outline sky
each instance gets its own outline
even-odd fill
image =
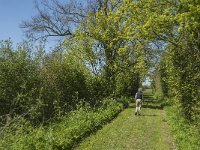
[[[34,7],[34,0],[0,0],[0,41],[5,40],[6,40],[9,38],[11,38],[13,45],[17,45],[16,44],[23,41],[24,38],[25,40],[25,36],[22,29],[19,27],[22,22],[22,21],[31,19],[31,16],[33,16],[38,13],[36,11],[36,10]]]
[[[17,43],[18,43],[22,42],[25,38],[25,33],[24,35],[23,29],[20,28],[20,24],[24,21],[31,20],[31,17],[36,15],[38,14],[36,8],[35,10],[35,5],[34,1],[36,0],[0,0],[0,41],[9,39],[10,37],[13,44],[13,46],[16,47]],[[46,49],[47,47],[50,51],[51,49],[51,48],[55,47],[57,43],[57,39],[49,39],[47,43],[46,44]],[[86,3],[86,0],[82,0],[82,2]],[[65,0],[59,0],[62,1],[67,1]]]

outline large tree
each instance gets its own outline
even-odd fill
[[[109,2],[108,0],[68,0],[64,1],[58,0],[35,0],[35,7],[38,13],[29,20],[23,21],[19,27],[23,28],[27,36],[28,37],[32,39],[37,40],[41,38],[56,37],[61,37],[67,38],[65,37],[70,37],[73,35],[75,28],[77,28],[83,20],[85,20],[88,12],[93,13],[94,13],[105,7]]]

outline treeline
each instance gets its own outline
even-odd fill
[[[33,48],[28,42],[23,42],[14,49],[10,40],[0,42],[0,45],[0,99],[1,108],[0,112],[1,118],[1,123],[5,123],[17,115],[21,115],[35,124],[42,123],[62,117],[72,110],[77,109],[79,105],[88,105],[92,107],[97,107],[101,105],[103,98],[107,97],[132,96],[137,89],[137,88],[140,81],[138,76],[130,73],[120,73],[117,80],[118,84],[115,93],[113,93],[113,89],[110,89],[109,83],[106,79],[105,74],[102,72],[97,75],[93,74],[90,67],[86,66],[83,62],[76,60],[73,55],[67,54],[66,50],[62,50],[45,53],[45,48],[41,45]]]
[[[170,104],[172,107],[166,109],[168,113],[169,117],[169,122],[176,144],[179,149],[199,149],[200,117],[200,44],[199,40],[200,36],[200,1],[191,0],[187,0],[183,1],[168,1],[165,3],[166,9],[170,11],[167,15],[164,11],[159,16],[164,21],[155,22],[159,24],[159,30],[161,31],[157,36],[162,39],[161,50],[163,50],[160,56],[156,65],[155,70],[153,74],[153,86],[156,92],[157,97],[160,97],[164,104]]]
[[[169,25],[173,23],[173,30],[171,30],[172,35],[173,35],[165,46],[165,50],[162,54],[158,65],[155,74],[155,86],[159,92],[162,96],[170,98],[170,102],[176,107],[179,112],[188,122],[193,123],[200,127],[200,102],[199,104],[200,96],[200,44],[199,40],[200,36],[200,23],[199,16],[200,12],[199,8],[200,4],[199,1],[188,1],[182,2],[180,1],[174,9],[176,10],[170,19],[174,21],[169,21]]]

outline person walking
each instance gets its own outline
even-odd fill
[[[136,104],[135,115],[141,115],[141,109],[143,97],[142,88],[139,88],[137,93],[135,95]]]

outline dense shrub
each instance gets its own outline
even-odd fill
[[[18,114],[27,113],[27,114],[34,113],[33,111],[33,107],[37,104],[37,100],[40,87],[40,80],[38,77],[39,71],[38,73],[37,67],[33,60],[31,59],[31,55],[28,48],[28,44],[26,43],[19,45],[17,50],[15,51],[12,50],[12,46],[10,41],[5,41],[7,42],[1,43],[0,52],[0,60],[1,58],[0,65],[0,102],[1,108],[0,115],[9,114],[14,114],[14,113]]]
[[[0,111],[1,121],[5,123],[7,119],[6,116],[13,117],[16,115],[22,115],[33,122],[37,124],[51,119],[55,119],[64,115],[68,112],[76,108],[76,105],[80,102],[87,102],[94,106],[101,99],[106,96],[106,91],[104,90],[105,84],[103,77],[93,76],[85,65],[77,62],[72,62],[68,60],[67,54],[62,51],[48,53],[47,55],[42,48],[38,50],[33,48],[26,42],[21,44],[14,50],[12,46],[12,42],[10,40],[1,42],[0,49],[0,104],[2,109]],[[36,54],[32,52],[36,50]]]
[[[178,107],[182,111],[182,115],[190,122],[195,122],[197,125],[200,119],[199,116],[200,109],[199,111],[200,105],[199,101],[200,95],[199,88],[200,82],[199,73],[200,63],[198,58],[197,60],[198,55],[193,55],[195,52],[194,48],[189,50],[184,48],[177,48],[176,51],[170,49],[167,51],[162,59],[160,69],[161,67],[161,72],[162,88],[163,86],[165,96],[171,97],[173,99],[172,103]]]

